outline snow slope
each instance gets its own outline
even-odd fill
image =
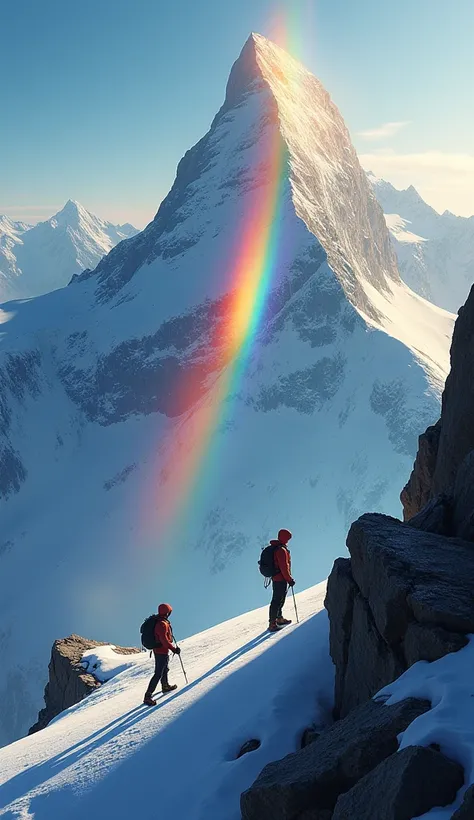
[[[0,750],[0,816],[13,820],[71,820],[75,818],[127,820],[133,816],[148,820],[165,817],[175,820],[240,820],[239,794],[251,784],[265,764],[299,748],[305,727],[330,723],[333,688],[333,669],[328,650],[328,622],[323,606],[325,583],[297,596],[302,623],[274,635],[265,632],[267,609],[254,611],[182,642],[182,654],[190,684],[185,686],[177,658],[172,661],[170,678],[181,686],[176,693],[158,699],[157,706],[151,709],[140,704],[153,667],[147,652],[127,659],[128,667],[79,704],[66,711],[42,731]],[[260,748],[237,759],[240,748],[248,739],[260,740]],[[111,675],[107,647],[96,651]]]
[[[6,217],[0,215],[0,301],[37,296],[67,285],[73,276],[88,268],[92,268],[119,242],[139,232],[129,224],[117,226],[102,220],[90,213],[77,202],[69,200],[62,210],[46,221],[33,226],[22,223],[14,223]]]
[[[256,562],[262,546],[282,526],[291,527],[295,578],[302,587],[327,576],[352,520],[370,508],[397,515],[400,491],[413,464],[419,433],[438,418],[440,395],[448,369],[453,316],[421,299],[401,282],[384,217],[358,160],[341,116],[321,84],[295,60],[263,37],[252,35],[231,71],[224,103],[206,135],[180,160],[174,185],[146,230],[116,246],[93,271],[85,272],[68,287],[33,300],[6,304],[0,314],[0,505],[3,525],[0,546],[0,743],[16,738],[37,719],[52,640],[71,631],[113,642],[133,643],[144,615],[162,598],[175,606],[177,633],[187,636],[260,604],[263,590]],[[234,303],[240,271],[255,263],[255,246],[249,242],[260,206],[274,201],[274,230],[264,258],[271,273],[265,305],[240,366],[233,370],[226,341],[235,321]],[[36,638],[25,654],[22,637],[28,627],[35,612]],[[275,186],[274,148],[283,159]]]
[[[474,216],[467,218],[456,216],[448,211],[440,215],[423,200],[413,186],[405,190],[398,190],[389,183],[376,177],[369,171],[368,176],[378,200],[384,210],[386,221],[393,238],[401,275],[405,283],[421,296],[454,313],[463,305],[474,282]]]

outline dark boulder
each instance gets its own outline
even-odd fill
[[[408,625],[403,644],[403,651],[408,667],[421,660],[432,662],[439,659],[445,655],[463,648],[469,642],[465,635],[448,631],[442,628],[413,622]]]
[[[471,785],[467,790],[464,796],[463,802],[459,809],[453,814],[451,820],[474,820],[474,785]]]
[[[411,526],[429,532],[447,536],[454,536],[453,525],[453,502],[451,498],[444,493],[432,499],[415,515],[406,522]]]
[[[461,766],[433,749],[416,746],[410,746],[389,757],[364,777],[349,791],[338,799],[332,820],[402,820],[406,820],[423,815],[436,806],[446,806],[453,802],[457,792],[464,782],[464,772]]]
[[[243,744],[239,751],[237,755],[237,760],[241,757],[246,754],[256,750],[261,747],[261,741],[257,739],[250,739]]]
[[[350,788],[398,748],[398,735],[406,729],[414,719],[430,708],[430,702],[414,699],[409,699],[390,706],[370,701],[354,710],[344,719],[340,720],[324,731],[316,741],[305,748],[265,767],[250,789],[241,795],[242,820],[295,820],[306,810],[329,811],[333,809],[339,796]],[[320,820],[320,815],[316,813],[314,817]]]

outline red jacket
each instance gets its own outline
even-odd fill
[[[154,633],[155,639],[161,643],[161,646],[154,649],[153,652],[158,655],[166,655],[174,648],[172,634],[171,626],[168,620],[164,618],[159,618],[156,622]]]
[[[275,546],[279,544],[278,548],[275,549],[274,554],[274,558],[275,564],[279,571],[272,579],[274,581],[286,581],[287,583],[294,582],[291,573],[291,557],[289,548],[277,541],[271,541],[270,544]]]

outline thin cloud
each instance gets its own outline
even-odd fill
[[[48,212],[56,210],[61,206],[53,205],[6,205],[4,206],[0,205],[0,212],[14,211],[17,212],[25,211],[38,212]]]
[[[470,216],[474,213],[474,155],[461,153],[450,153],[434,150],[423,152],[401,154],[389,149],[359,155],[359,160],[364,168],[372,170],[376,175],[393,183],[396,187],[403,188],[414,185],[426,201],[439,211],[449,210],[459,215]]]
[[[410,124],[410,121],[399,121],[397,122],[389,122],[384,124],[377,128],[358,132],[358,136],[368,140],[378,140],[392,137]]]

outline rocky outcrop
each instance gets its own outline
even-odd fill
[[[452,651],[459,649],[467,643],[466,634],[474,631],[474,548],[470,542],[429,533],[384,515],[370,514],[363,516],[351,526],[347,541],[351,559],[337,559],[329,579],[325,604],[330,617],[330,651],[336,668],[335,716],[345,716],[356,706],[369,698],[419,660],[433,661]]]
[[[419,440],[419,449],[411,476],[401,495],[405,519],[409,519],[421,510],[428,501],[441,493],[452,495],[454,507],[458,504],[458,492],[462,492],[462,509],[474,511],[474,484],[467,485],[462,475],[458,481],[459,471],[466,468],[466,458],[470,462],[467,471],[471,469],[470,463],[474,457],[474,290],[473,287],[464,306],[460,309],[453,336],[451,350],[451,370],[446,382],[442,400],[441,420],[433,427],[429,427]],[[463,532],[455,515],[452,534],[474,539],[474,528]]]
[[[474,785],[469,787],[465,794],[463,802],[459,809],[453,814],[451,820],[473,820],[474,816]]]
[[[331,820],[402,820],[406,820],[423,815],[436,806],[446,806],[453,802],[457,792],[464,782],[464,775],[462,767],[439,752],[426,747],[410,746],[389,757],[367,775],[354,787],[338,799]]]
[[[349,716],[323,731],[319,738],[303,749],[265,767],[251,788],[241,795],[242,820],[299,820],[304,811],[304,817],[320,820],[324,817],[330,817],[340,795],[346,792],[371,771],[383,760],[397,751],[398,745],[397,736],[406,729],[411,722],[430,708],[430,702],[412,699],[390,706],[370,701],[352,712]]]
[[[43,728],[62,711],[79,702],[102,684],[91,674],[87,672],[81,664],[82,657],[85,651],[94,647],[107,645],[106,642],[95,641],[73,634],[67,638],[56,640],[53,645],[49,667],[49,679],[44,692],[45,708],[39,712],[38,721],[30,729],[28,735],[36,732]],[[141,652],[136,648],[113,647],[117,654],[131,654]]]
[[[442,493],[441,495],[429,500],[422,509],[406,522],[411,526],[429,532],[435,533],[449,537],[453,534],[453,507],[452,498]]]
[[[426,431],[418,437],[418,449],[413,470],[408,482],[403,489],[400,496],[403,508],[404,520],[409,520],[421,510],[430,499],[438,449],[441,426],[441,419],[436,425],[428,427]]]

